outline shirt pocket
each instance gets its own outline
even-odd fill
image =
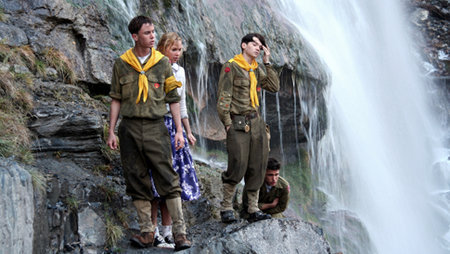
[[[233,95],[233,99],[237,101],[239,105],[240,104],[242,105],[246,105],[249,103],[250,97],[250,82],[248,79],[244,78],[237,78],[234,80]]]
[[[133,90],[136,90],[136,87],[138,87],[138,76],[134,75],[127,75],[122,77],[121,77],[119,83],[120,81],[122,96],[122,100],[125,100],[131,98],[134,92]]]
[[[165,96],[164,87],[164,82],[165,80],[160,77],[157,77],[157,75],[148,74],[147,76],[149,87],[149,97],[156,101],[160,101],[164,100]]]

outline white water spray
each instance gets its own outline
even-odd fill
[[[326,0],[300,0],[294,1],[278,0],[282,13],[296,25],[304,37],[308,40],[328,66],[331,79],[327,95],[328,130],[318,145],[318,152],[316,156],[317,167],[312,169],[319,179],[319,188],[328,195],[328,211],[346,210],[357,216],[367,230],[373,248],[362,246],[356,251],[338,245],[344,253],[443,253],[439,241],[440,233],[432,226],[440,224],[432,207],[430,172],[435,156],[433,149],[437,147],[436,138],[440,133],[430,116],[423,81],[418,74],[417,60],[412,53],[414,49],[407,35],[407,27],[398,1],[386,0],[344,0],[340,1]],[[338,234],[346,234],[344,227]]]

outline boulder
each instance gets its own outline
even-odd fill
[[[204,237],[200,239],[197,238],[194,246],[184,253],[258,253],[262,254],[265,253],[269,254],[274,253],[325,253],[330,253],[330,247],[321,234],[319,230],[312,225],[301,220],[288,219],[274,219],[261,221],[249,224],[245,221],[235,225],[230,225],[217,232],[216,236],[210,237]],[[218,224],[216,229],[221,227]]]
[[[78,233],[80,237],[81,246],[86,247],[92,246],[97,247],[101,247],[105,244],[106,236],[106,227],[101,217],[98,216],[95,211],[90,208],[91,207],[87,207],[78,213]]]
[[[32,253],[33,249],[33,231],[34,211],[33,188],[32,180],[31,176],[23,166],[11,159],[0,158],[0,237],[0,253],[7,253],[16,254],[23,253]]]

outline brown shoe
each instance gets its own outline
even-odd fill
[[[175,247],[175,251],[178,251],[190,248],[191,246],[191,242],[188,240],[187,239],[185,234],[174,234]]]
[[[132,244],[139,248],[143,248],[152,247],[154,240],[154,232],[144,232],[139,235],[134,235],[130,240]]]

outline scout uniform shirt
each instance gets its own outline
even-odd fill
[[[134,118],[158,119],[163,117],[167,112],[166,103],[180,102],[180,97],[177,92],[177,88],[172,90],[166,94],[164,90],[165,80],[173,75],[171,66],[168,58],[164,56],[161,60],[144,73],[146,74],[148,81],[148,98],[145,103],[141,100],[136,104],[136,98],[138,97],[139,89],[138,83],[139,77],[139,73],[123,60],[119,58],[115,61],[113,69],[113,75],[111,83],[111,90],[109,95],[114,99],[121,101],[120,114],[125,117]],[[144,66],[149,59],[148,57],[141,66]]]
[[[274,198],[279,198],[278,203],[276,207],[263,210],[264,213],[273,214],[281,213],[286,210],[288,204],[289,198],[289,191],[290,193],[289,183],[285,179],[280,176],[275,186],[272,187],[269,191],[265,183],[263,185],[260,189],[258,205],[261,209],[262,204],[267,203],[271,203],[276,199]]]
[[[218,110],[219,117],[224,125],[228,126],[232,124],[231,114],[238,115],[245,115],[258,111],[252,106],[250,96],[250,78],[248,72],[243,69],[235,62],[228,62],[223,65],[219,80],[217,110]],[[273,92],[277,92],[279,89],[279,81],[278,76],[274,69],[269,65],[264,65],[267,73],[263,71],[260,64],[259,67],[254,70],[258,82],[257,87],[258,99],[261,100],[261,88]]]

